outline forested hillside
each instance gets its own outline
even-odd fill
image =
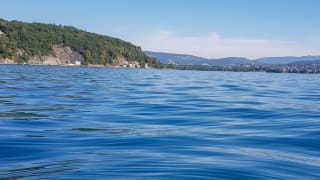
[[[84,59],[84,64],[110,65],[114,65],[120,60],[118,59],[129,61],[138,61],[143,68],[146,62],[151,67],[159,67],[161,64],[156,59],[145,55],[141,48],[123,40],[88,32],[69,26],[65,26],[49,24],[33,23],[27,23],[16,21],[7,21],[0,18],[0,58],[5,59],[10,59],[18,63],[28,62],[31,57],[38,56],[47,56],[52,54],[54,47],[58,46],[61,47],[69,47],[74,51],[80,53]]]

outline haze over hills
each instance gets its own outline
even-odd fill
[[[289,65],[300,66],[311,65],[320,64],[320,60],[311,60],[309,61],[297,61],[289,63],[287,64]]]
[[[217,59],[208,59],[206,58],[189,55],[181,54],[165,53],[161,52],[157,52],[145,51],[145,53],[149,56],[155,57],[156,58],[162,63],[167,64],[171,63],[181,65],[201,65],[220,66],[231,65],[246,64],[250,64],[254,63],[254,62],[248,59],[239,57],[232,57]]]
[[[160,62],[167,64],[169,63],[173,63],[179,65],[202,65],[219,66],[242,65],[246,64],[255,65],[282,65],[295,62],[302,62],[315,61],[320,60],[320,56],[313,56],[291,57],[270,57],[262,58],[251,60],[246,58],[238,57],[231,57],[215,59],[211,59],[183,54],[165,53],[161,52],[157,52],[145,51],[146,54],[153,57],[157,58]]]
[[[313,61],[320,60],[320,56],[302,56],[300,57],[288,56],[286,57],[268,57],[257,59],[256,60],[256,61],[267,64],[286,64],[301,61]]]

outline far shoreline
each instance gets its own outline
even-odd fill
[[[66,67],[85,68],[99,68],[104,69],[102,68],[111,69],[125,69],[148,70],[167,70],[186,71],[191,71],[210,72],[222,72],[241,73],[263,73],[282,74],[313,74],[317,75],[320,74],[320,73],[311,73],[291,72],[278,72],[258,71],[242,71],[222,70],[207,70],[191,69],[187,69],[167,68],[141,68],[125,67],[113,66],[93,65],[72,65],[74,64],[66,65],[58,65],[38,64],[28,64],[10,63],[0,63],[0,66],[9,65],[9,66],[13,65],[12,66],[16,65],[17,66],[28,66],[51,67]]]

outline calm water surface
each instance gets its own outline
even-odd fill
[[[320,179],[320,75],[249,73],[157,70],[115,69],[0,65],[0,178],[45,179],[217,179]]]

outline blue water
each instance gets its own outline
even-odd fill
[[[51,179],[222,179],[320,179],[320,75],[290,74],[214,72],[159,70],[117,69],[73,67],[60,67],[0,65],[0,178]]]

